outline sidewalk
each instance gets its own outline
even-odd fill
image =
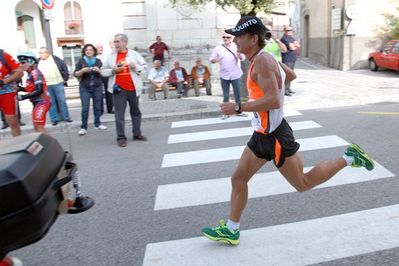
[[[291,85],[292,89],[297,92],[293,97],[285,97],[285,110],[300,110],[361,105],[382,102],[399,102],[399,92],[398,73],[387,71],[372,72],[368,70],[359,70],[343,72],[317,65],[306,59],[302,59],[297,62],[296,71],[298,77]],[[148,94],[142,94],[140,98],[140,106],[144,121],[155,120],[160,120],[172,121],[186,119],[196,119],[220,116],[219,106],[222,101],[222,93],[219,82],[215,80],[212,85],[212,96],[206,96],[203,87],[200,97],[194,97],[191,89],[187,98],[177,99],[175,91],[171,91],[167,100],[159,100],[153,101],[148,99]],[[68,99],[68,107],[73,121],[70,125],[77,130],[80,125],[80,99]],[[32,105],[28,100],[21,103],[22,120],[28,125],[21,128],[24,131],[32,131],[31,113]],[[100,120],[107,126],[114,126],[114,114],[104,114]],[[52,126],[49,121],[46,126],[49,131],[56,129],[60,126]],[[92,127],[93,115],[91,108],[89,116],[89,127]],[[0,134],[8,133],[10,129],[0,130]],[[128,111],[126,115],[127,121],[130,121]],[[162,98],[162,93],[158,93],[158,99]]]

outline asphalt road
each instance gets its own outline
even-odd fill
[[[148,143],[129,140],[127,149],[116,146],[114,126],[104,131],[89,130],[89,134],[79,138],[75,131],[71,132],[72,148],[68,144],[66,131],[51,132],[67,150],[72,150],[75,158],[79,164],[84,193],[95,198],[96,206],[84,214],[61,216],[45,238],[36,244],[24,248],[13,253],[24,261],[24,265],[40,266],[99,265],[142,265],[148,243],[199,237],[201,227],[215,225],[220,218],[228,218],[229,202],[221,202],[196,206],[159,210],[153,210],[158,186],[162,185],[221,178],[230,176],[238,160],[232,160],[165,168],[161,167],[164,155],[168,154],[245,145],[249,136],[173,144],[167,144],[168,137],[173,134],[236,128],[250,126],[248,121],[182,128],[171,128],[171,123],[162,121],[145,121],[142,126],[143,134],[149,138]],[[396,153],[399,149],[398,133],[399,129],[399,105],[395,103],[380,103],[380,104],[301,111],[302,115],[286,118],[290,122],[312,120],[323,127],[297,131],[294,136],[298,139],[330,135],[336,135],[349,142],[353,141],[359,144],[380,164],[395,175],[375,180],[316,189],[305,193],[286,193],[250,199],[242,220],[241,230],[263,228],[349,213],[398,204],[399,167]],[[399,244],[398,247],[321,262],[316,265],[399,265]],[[345,147],[340,147],[301,152],[305,167],[314,165],[318,162],[341,156]],[[270,162],[260,172],[276,171]],[[185,265],[176,259],[176,265]],[[249,259],[244,265],[253,265]],[[292,257],[286,265],[296,260]]]

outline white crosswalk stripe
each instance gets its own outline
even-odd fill
[[[240,245],[234,248],[224,246],[219,243],[212,243],[203,237],[199,237],[149,244],[147,244],[143,266],[168,265],[189,265],[193,266],[212,265],[274,265],[295,266],[312,264],[393,248],[399,246],[399,204],[385,207],[304,221],[242,231],[240,237]]]
[[[305,265],[325,262],[398,247],[399,243],[399,204],[384,207],[301,221],[241,231],[239,247],[233,248],[210,241],[204,237],[197,237],[147,244],[143,262],[143,266],[168,265]],[[155,196],[154,211],[172,212],[178,208],[202,207],[230,201],[231,188],[230,177],[209,176],[208,179],[195,181],[159,185]],[[208,130],[211,125],[225,124],[231,127],[236,122],[249,121],[249,117],[231,117],[225,121],[218,118],[190,120],[172,123],[172,128],[198,127],[206,126],[207,130],[175,134],[170,134],[167,144],[184,143],[185,148],[190,146],[199,147],[199,141],[223,139],[252,135],[253,130],[249,127],[238,127],[226,129]],[[199,164],[212,163],[239,159],[245,145],[164,154],[162,168],[186,166],[193,167]],[[353,185],[390,178],[395,175],[376,161],[374,171],[363,169],[346,167],[331,179],[313,189],[330,188],[351,184]],[[249,198],[271,197],[284,194],[296,193],[294,188],[276,171],[255,174],[249,183]],[[301,145],[299,152],[310,151],[346,146],[348,142],[336,135],[326,135],[304,138],[295,140]],[[289,122],[294,131],[305,130],[323,127],[314,121]],[[303,115],[298,112],[291,112],[290,115]],[[308,171],[313,167],[306,167],[303,171]]]
[[[162,167],[170,167],[181,166],[205,163],[209,163],[223,161],[227,161],[232,160],[239,159],[246,145],[242,146],[237,146],[224,148],[201,150],[188,152],[174,153],[164,155],[162,163]],[[330,148],[349,145],[346,141],[339,137],[335,135],[331,135],[329,136],[325,136],[310,138],[298,139],[296,140],[301,146],[299,151],[306,151]]]
[[[221,178],[197,181],[174,184],[164,185],[158,187],[154,209],[158,210],[185,207],[225,202],[230,200],[231,186],[230,177]],[[257,174],[249,181],[249,198],[263,197],[293,192],[296,190],[281,176],[278,171]],[[379,164],[377,162],[373,171],[368,171],[364,169],[346,168],[341,171],[333,178],[317,187],[318,188],[331,187],[341,185],[364,182],[395,176],[389,171]],[[307,172],[312,168],[310,167],[303,169]]]
[[[175,134],[169,136],[168,140],[168,144],[172,144],[179,143],[199,141],[219,139],[229,138],[234,137],[247,136],[251,135],[254,131],[252,127],[242,127],[240,128],[236,128],[219,130],[205,131],[191,133]],[[300,122],[293,122],[289,124],[294,131],[301,130],[318,128],[322,127],[314,121],[302,121]]]
[[[247,121],[251,119],[251,116],[245,117],[236,116],[232,116],[227,119],[223,120],[220,118],[213,118],[201,119],[189,120],[183,121],[173,122],[171,127],[174,128],[186,127],[199,126],[209,125],[220,124],[228,123],[237,122]],[[289,111],[290,110],[286,111],[284,117],[297,116],[302,115],[301,113],[295,110]]]

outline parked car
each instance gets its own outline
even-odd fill
[[[399,40],[393,40],[386,43],[381,50],[374,52],[369,54],[369,67],[372,71],[376,71],[380,68],[392,69],[393,70],[399,71]]]

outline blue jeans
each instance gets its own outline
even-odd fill
[[[240,79],[230,80],[226,80],[221,78],[221,85],[223,93],[223,102],[229,102],[230,84],[232,84],[236,103],[241,102],[240,97]]]
[[[93,100],[94,125],[97,127],[101,125],[100,118],[101,114],[102,96],[102,86],[86,86],[80,85],[79,91],[80,91],[81,104],[82,108],[81,115],[82,125],[81,123],[81,128],[87,130],[88,126],[88,121],[90,105],[90,98],[94,99]]]
[[[65,95],[64,84],[62,83],[58,83],[60,84],[49,85],[48,84],[47,89],[51,97],[51,106],[49,112],[51,121],[54,122],[58,122],[62,120],[66,121],[70,119],[70,117],[66,101]]]

